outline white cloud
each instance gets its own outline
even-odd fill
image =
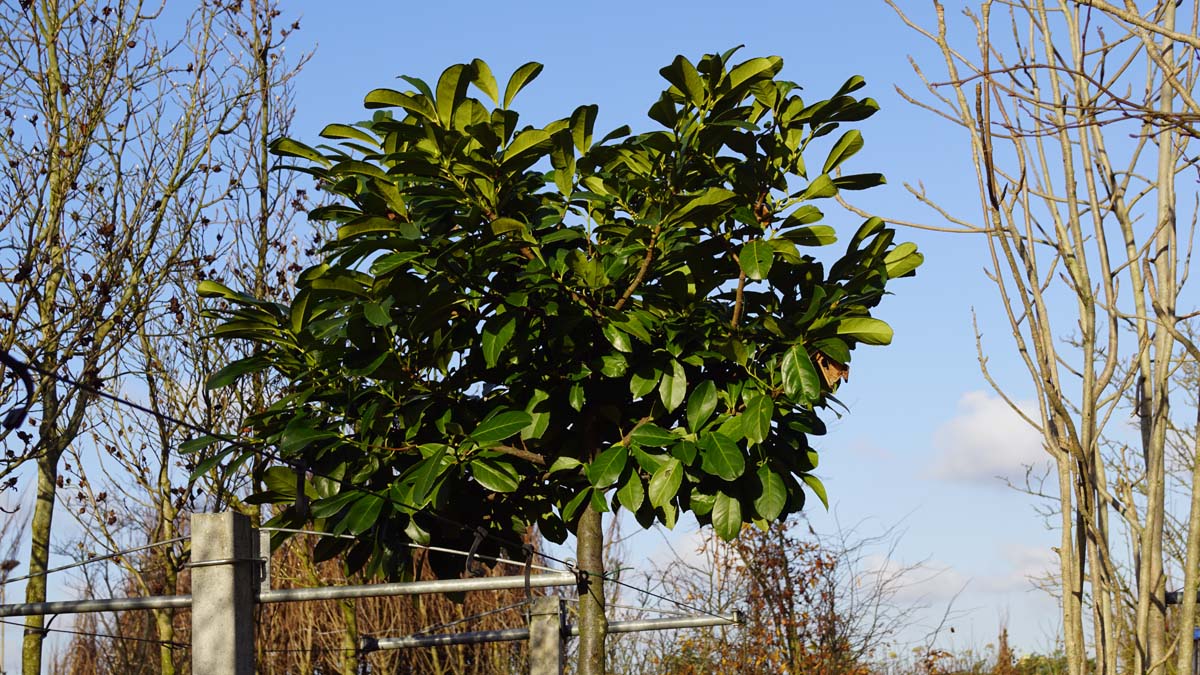
[[[937,454],[930,467],[930,474],[938,479],[977,482],[993,482],[997,477],[1018,480],[1025,475],[1025,466],[1042,464],[1048,459],[1042,448],[1042,437],[1000,398],[981,391],[973,391],[965,394],[959,399],[957,415],[934,430],[933,441]],[[1028,413],[1033,411],[1032,404],[1020,403],[1022,409]]]
[[[1020,543],[1008,543],[1003,546],[1001,555],[1010,565],[1007,574],[984,578],[983,590],[998,593],[1033,591],[1039,587],[1039,581],[1046,579],[1048,575],[1054,575],[1058,569],[1058,557],[1049,546],[1032,546]]]

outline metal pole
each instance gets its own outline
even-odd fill
[[[736,613],[731,616],[713,616],[705,615],[610,622],[608,633],[624,633],[671,629],[692,628],[726,625],[736,625],[741,623],[741,613]],[[569,632],[570,636],[576,636],[580,633],[578,626],[571,626]]]
[[[514,628],[502,630],[383,638],[363,638],[360,643],[362,651],[370,651],[447,645],[526,640],[530,638],[530,628]],[[613,622],[609,624],[609,633],[621,633],[740,624],[742,620],[740,612],[729,616],[712,616],[706,615]],[[578,626],[571,626],[563,632],[576,637],[579,633]]]
[[[0,617],[64,614],[176,608],[187,608],[192,606],[192,595],[173,595],[171,596],[158,596],[61,601],[0,605]]]
[[[526,587],[526,579],[523,575],[382,584],[268,590],[258,593],[257,602],[264,603],[291,602],[372,597],[492,590],[517,589]],[[577,583],[575,575],[569,572],[558,572],[531,575],[528,579],[529,587],[571,586]]]
[[[253,606],[259,566],[257,539],[253,534],[250,519],[241,513],[225,512],[214,514],[193,514],[192,519],[192,675],[254,675],[254,639]]]
[[[360,641],[360,648],[362,652],[424,647],[511,641],[520,641],[529,640],[530,628],[512,628],[500,630],[467,632],[432,635],[421,635],[398,637],[363,637]]]
[[[266,530],[259,530],[258,539],[258,548],[259,556],[262,561],[259,582],[256,590],[260,592],[271,589],[271,556],[272,552],[270,543],[271,535],[270,531]]]
[[[530,611],[528,656],[531,675],[562,675],[564,663],[563,634],[564,623],[562,601],[559,597],[545,596],[534,599]]]
[[[264,603],[305,601],[484,590],[520,589],[525,587],[524,577],[520,575],[469,579],[402,583],[273,590],[258,593],[258,601]],[[19,616],[84,613],[192,607],[192,595],[173,595],[44,602],[0,605],[0,618]],[[528,583],[531,588],[574,585],[577,581],[571,572],[532,574]],[[193,567],[203,570],[203,566],[193,563]]]

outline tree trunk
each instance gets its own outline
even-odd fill
[[[342,672],[348,674],[358,672],[358,648],[359,634],[356,607],[356,601],[352,599],[340,601],[340,607],[345,623],[345,630],[342,635]]]
[[[579,675],[605,675],[605,643],[608,627],[605,611],[605,600],[602,583],[604,572],[602,515],[589,499],[578,525],[577,534],[577,556],[579,568],[584,574],[579,591],[579,612],[580,634],[577,671]]]
[[[49,547],[56,494],[57,467],[60,453],[56,451],[47,451],[37,462],[37,495],[31,525],[31,546],[28,571],[30,577],[26,585],[26,603],[44,602],[46,598],[47,581],[45,573],[48,568]],[[27,617],[22,650],[22,672],[26,675],[37,675],[41,673],[45,617],[38,615]]]

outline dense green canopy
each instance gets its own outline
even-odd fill
[[[864,80],[852,77],[828,100],[803,102],[792,83],[778,79],[780,57],[756,58],[732,65],[732,51],[692,63],[680,56],[660,72],[670,84],[648,113],[662,128],[632,136],[626,127],[595,141],[596,106],[585,106],[543,128],[521,127],[511,102],[542,68],[533,62],[518,69],[501,92],[488,66],[480,60],[448,68],[433,87],[409,77],[410,91],[374,90],[365,98],[374,118],[354,125],[332,124],[321,135],[335,144],[315,148],[286,138],[273,145],[277,155],[299,159],[331,199],[310,216],[339,226],[320,264],[301,273],[291,306],[258,301],[211,282],[200,287],[227,319],[219,335],[255,341],[262,350],[215,373],[209,386],[220,387],[251,371],[270,369],[291,382],[285,397],[247,421],[254,441],[286,461],[266,471],[264,501],[288,505],[279,522],[317,521],[319,527],[362,535],[357,545],[334,539],[322,545],[327,556],[353,545],[350,564],[383,563],[404,543],[471,536],[435,525],[430,513],[512,535],[532,523],[550,540],[562,541],[589,499],[596,509],[626,508],[644,525],[674,522],[688,510],[729,540],[748,522],[768,523],[803,508],[806,488],[825,500],[809,438],[825,431],[817,412],[827,404],[858,343],[887,345],[892,329],[871,315],[891,279],[912,274],[923,258],[876,217],[847,232],[844,254],[826,267],[812,253],[839,238],[813,202],[884,182],[878,173],[843,174],[840,167],[864,145],[860,132],[841,125],[866,119],[878,109],[873,99],[854,97]],[[248,450],[232,447],[209,456],[199,469]],[[818,147],[825,148],[818,172],[804,161]]]

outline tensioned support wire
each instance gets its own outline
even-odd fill
[[[88,558],[83,560],[53,568],[38,573],[8,578],[2,581],[0,585],[5,585],[12,583],[67,570],[93,563],[101,562],[121,557],[131,554],[159,547],[186,541],[190,538],[186,536],[181,536],[165,540]]]

